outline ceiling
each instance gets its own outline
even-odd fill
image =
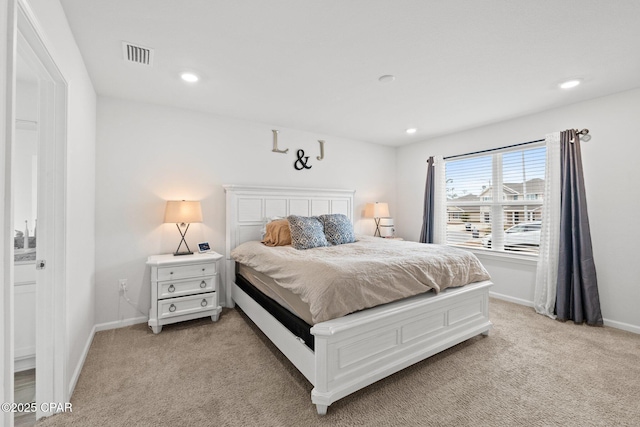
[[[603,1],[599,0],[463,0],[188,0],[60,0],[98,94],[213,113],[266,124],[394,146],[406,144],[618,92],[640,86],[640,0]],[[121,42],[125,41],[154,49],[153,67],[124,62]],[[583,79],[582,85],[570,90],[560,90],[557,84],[573,76]],[[202,78],[195,84],[184,83],[178,75],[185,70],[193,71]],[[381,84],[377,78],[390,73],[396,81]],[[406,128],[418,128],[414,135],[406,135]]]

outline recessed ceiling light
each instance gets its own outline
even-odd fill
[[[415,128],[409,128],[405,130],[407,134],[412,134],[416,133],[417,129]]]
[[[185,81],[191,83],[197,82],[199,79],[199,77],[198,76],[194,74],[189,72],[186,72],[181,74],[181,78]]]
[[[581,84],[581,79],[571,79],[559,84],[559,87],[563,89],[568,89],[573,88]]]
[[[395,80],[395,76],[391,75],[383,75],[378,78],[379,82],[384,83],[389,83],[394,81]]]

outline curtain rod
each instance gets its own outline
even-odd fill
[[[529,141],[501,147],[497,148],[490,149],[471,152],[463,154],[449,156],[442,158],[445,160],[461,157],[490,152],[511,148],[545,141],[545,139],[539,139],[537,140]],[[578,128],[573,130],[579,135],[587,135],[590,131],[587,129],[583,129],[578,132]]]

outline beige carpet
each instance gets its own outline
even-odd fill
[[[329,426],[640,426],[640,336],[609,328],[596,328],[559,322],[537,315],[530,308],[492,299],[490,312],[494,327],[489,337],[476,337],[330,405],[327,416],[319,417],[310,401],[311,385],[239,311],[225,309],[218,323],[202,320],[168,326],[157,337],[144,325],[97,333],[72,399],[74,413],[57,415],[36,424],[40,426]]]

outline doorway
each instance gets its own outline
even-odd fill
[[[14,234],[13,238],[14,260],[14,402],[23,405],[36,403],[36,271],[37,239],[38,175],[38,151],[40,138],[38,125],[39,103],[39,79],[19,50],[17,55],[16,74],[15,131],[14,135],[12,169]],[[14,425],[19,426],[33,425],[36,420],[36,412],[20,411],[14,414]]]

